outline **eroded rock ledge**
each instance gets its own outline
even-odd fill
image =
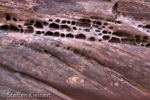
[[[150,100],[150,82],[149,78],[150,74],[150,65],[149,60],[150,48],[150,24],[149,20],[150,16],[149,9],[149,2],[136,0],[137,1],[121,0],[68,0],[21,0],[9,0],[11,1],[1,0],[0,3],[0,79],[1,77],[0,86],[0,93],[7,92],[18,93],[16,92],[27,93],[32,92],[51,93],[51,98],[44,98],[48,100],[69,100],[73,99],[78,100],[99,100],[97,99],[106,100],[134,100],[132,99],[141,100]],[[4,97],[0,96],[0,99],[9,99]],[[34,100],[43,98],[29,98]],[[19,100],[21,98],[14,98]]]

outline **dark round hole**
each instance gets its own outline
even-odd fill
[[[97,34],[101,36],[103,34],[101,33]]]
[[[105,23],[103,24],[106,26],[109,24]]]
[[[15,18],[13,18],[13,21],[17,21],[17,19]]]
[[[82,18],[82,22],[85,22],[87,20],[83,19]]]
[[[58,38],[60,34],[58,33],[60,32],[56,32],[55,31],[54,36],[58,36]]]
[[[59,29],[59,25],[54,23],[53,23],[48,26],[51,28]]]
[[[72,21],[71,25],[75,25],[75,21]]]
[[[113,29],[113,27],[109,27],[109,29]]]
[[[140,39],[136,39],[136,43],[139,44],[141,43],[141,40]]]
[[[100,30],[95,30],[95,32],[100,32]]]
[[[99,25],[101,25],[101,22],[98,21],[96,24]]]
[[[74,38],[74,36],[70,33],[65,36],[69,38]]]
[[[70,24],[70,21],[67,21],[68,24]]]
[[[70,50],[72,48],[68,47],[67,46],[67,50]]]
[[[55,22],[60,23],[60,19],[56,19]]]
[[[142,27],[142,25],[138,25],[138,27]]]
[[[90,37],[89,40],[91,41],[95,41],[95,38],[94,37]]]
[[[97,40],[100,42],[102,42],[102,39]]]
[[[77,30],[77,28],[75,27],[72,28],[75,30]]]
[[[61,37],[65,37],[65,36],[62,32]]]
[[[11,19],[9,15],[6,15],[6,20],[9,21]]]
[[[52,22],[52,19],[49,19],[50,22]]]
[[[90,29],[85,29],[82,31],[89,32],[90,32]]]
[[[109,40],[110,38],[110,36],[103,36],[104,41],[105,40]]]
[[[111,32],[107,32],[110,34],[111,34]]]
[[[78,36],[77,34],[75,38],[78,39],[86,39],[86,36],[83,34],[78,34]]]
[[[47,24],[47,22],[44,22],[45,27]]]
[[[61,23],[65,24],[66,22],[64,19]]]
[[[102,31],[103,34],[107,34],[107,31]]]
[[[134,37],[138,39],[141,37],[138,35],[136,36]]]
[[[119,21],[116,21],[117,24],[121,24],[123,22]]]
[[[18,25],[19,28],[21,28],[21,25]]]
[[[31,19],[30,23],[34,23],[33,19],[32,21]]]
[[[23,33],[23,29],[20,29],[20,32]]]
[[[146,36],[144,36],[143,39],[148,40],[148,37]]]
[[[102,30],[102,27],[97,28],[101,30]]]
[[[38,28],[43,28],[43,25],[38,21],[33,25]]]
[[[47,32],[43,35],[52,36],[53,36],[53,32],[49,31]]]
[[[89,18],[88,20],[87,18],[87,22],[90,22]]]
[[[36,34],[41,34],[41,32],[40,31],[36,31]]]

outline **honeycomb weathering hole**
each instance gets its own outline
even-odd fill
[[[70,21],[67,21],[67,24],[70,24]]]
[[[143,39],[147,40],[150,39],[146,36],[144,36]]]
[[[121,43],[120,39],[116,38],[117,37],[112,37],[109,41],[109,42],[114,43]]]
[[[43,28],[43,25],[38,21],[37,21],[34,26],[38,28]]]
[[[13,18],[13,21],[17,21],[17,19],[15,18]]]
[[[85,29],[82,31],[89,32],[90,32],[90,29]]]
[[[146,25],[146,28],[150,29],[150,25]]]
[[[22,29],[20,29],[20,32],[23,33],[25,31]]]
[[[36,31],[36,34],[41,34],[41,31]]]
[[[5,31],[9,30],[9,26],[7,25],[2,25],[1,27],[0,25],[0,30],[4,30]]]
[[[66,24],[66,20],[64,20],[60,23],[65,24]]]
[[[72,28],[75,30],[77,30],[77,28],[75,27]]]
[[[54,23],[51,23],[49,26],[50,28],[59,29],[59,25]]]
[[[50,19],[49,18],[49,22],[52,22],[54,20]]]
[[[146,47],[150,47],[150,43],[146,45]]]
[[[97,40],[93,37],[90,37],[89,39],[90,41],[94,41]]]
[[[54,35],[54,36],[58,36],[59,37],[60,36],[59,32],[55,32]]]
[[[60,23],[60,19],[56,19],[55,22]]]
[[[6,18],[6,20],[9,21],[11,19],[9,15],[7,13]]]
[[[61,29],[67,29],[65,30],[70,31],[70,27],[67,25],[61,25]]]
[[[140,39],[136,39],[136,43],[139,44],[141,43],[141,40]]]
[[[75,25],[76,23],[77,22],[73,21],[72,20],[71,25]]]
[[[142,40],[142,44],[147,44],[147,40]]]
[[[24,33],[33,33],[34,32],[34,28],[32,26],[28,26],[26,32]]]
[[[32,20],[29,22],[33,24],[35,22]]]
[[[107,31],[102,31],[102,33],[107,34]]]
[[[17,32],[21,31],[16,27],[11,25],[10,25],[10,31]]]
[[[121,37],[129,37],[130,36],[129,33],[120,31],[116,31],[118,32],[113,32],[112,35],[115,35]]]
[[[78,36],[77,34],[75,38],[78,39],[84,39],[85,41],[86,37],[84,34],[78,34]]]
[[[103,40],[109,40],[110,38],[110,36],[103,36]]]
[[[65,36],[69,38],[74,38],[74,36],[70,33]]]
[[[49,31],[47,32],[43,35],[52,36],[53,36],[53,32]]]
[[[62,32],[61,37],[65,37],[65,36]]]

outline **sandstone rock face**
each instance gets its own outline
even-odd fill
[[[1,0],[0,3],[0,100],[68,100],[150,100],[150,32],[150,1],[146,0]],[[50,93],[50,97],[37,97],[32,94],[32,96],[27,98],[17,93],[25,94],[34,93],[46,94]],[[17,94],[13,97],[9,97],[8,93]]]

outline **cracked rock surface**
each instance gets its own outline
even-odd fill
[[[3,93],[12,93],[14,94],[21,93],[27,94],[31,92],[45,94],[50,93],[51,97],[50,98],[46,97],[45,100],[150,100],[150,44],[150,2],[147,0],[1,0],[0,3],[0,100],[43,100],[43,98],[43,97],[22,98],[18,96],[18,97],[9,98],[8,96],[3,97]]]

